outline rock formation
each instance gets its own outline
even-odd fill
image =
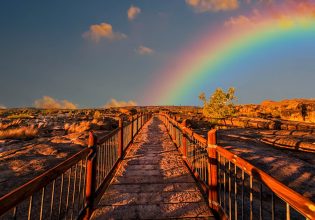
[[[252,117],[269,118],[277,118],[285,120],[293,121],[306,122],[310,122],[315,123],[315,99],[290,99],[292,100],[272,101],[268,100],[264,101],[259,105],[250,104],[248,105],[239,105],[237,108],[239,112],[240,116]]]

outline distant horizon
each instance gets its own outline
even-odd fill
[[[102,107],[82,107],[82,109],[79,105],[77,108],[73,109],[69,108],[70,109],[64,108],[39,108],[34,106],[30,106],[12,107],[0,108],[0,110],[20,109],[29,109],[48,110],[76,110],[95,109],[100,109],[119,108],[123,108],[142,107],[196,107],[201,108],[203,107],[202,104],[200,105],[144,105],[126,106],[122,106]],[[276,100],[266,99],[258,103],[240,103],[236,102],[235,104],[236,106],[241,105],[261,105],[263,102],[268,101],[278,102],[287,101],[304,101],[302,100],[309,101],[315,101],[315,98],[305,98],[301,97],[303,98],[293,98]]]

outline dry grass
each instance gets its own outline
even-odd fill
[[[64,125],[64,129],[66,130],[68,134],[72,133],[83,132],[89,130],[91,126],[91,122],[87,121],[83,121],[79,123],[75,123],[71,124],[67,123]]]
[[[95,120],[99,120],[100,119],[102,115],[101,112],[97,111],[95,111],[93,117]]]
[[[14,126],[16,127],[17,125],[18,127],[21,122],[21,120],[19,119],[16,120],[14,120],[8,123],[0,123],[0,130],[8,129],[9,127]]]
[[[36,136],[38,132],[38,129],[37,129],[32,126],[28,127],[24,127],[9,129],[4,130],[0,130],[0,139],[24,139],[31,138]]]
[[[9,127],[10,126],[12,125],[10,123],[4,124],[6,123],[0,123],[0,129],[5,129]]]
[[[24,113],[20,114],[17,114],[11,115],[6,118],[10,119],[30,119],[34,118],[34,116],[27,114],[22,114]]]

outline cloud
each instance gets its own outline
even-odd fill
[[[315,3],[308,1],[296,1],[290,0],[286,4],[278,5],[274,5],[266,10],[259,11],[254,9],[251,14],[247,16],[242,15],[234,17],[229,18],[224,24],[228,27],[239,27],[241,26],[252,27],[269,22],[274,22],[274,24],[278,24],[279,27],[285,28],[289,28],[295,25],[305,25],[310,24],[311,20],[315,20]]]
[[[243,25],[247,25],[252,23],[250,18],[242,15],[241,15],[237,17],[232,17],[227,21],[225,22],[225,26]]]
[[[0,109],[5,109],[7,108],[3,105],[0,105]]]
[[[142,45],[140,46],[135,50],[136,52],[137,53],[141,55],[149,55],[155,52],[154,51],[154,50],[148,47],[146,47]]]
[[[270,5],[276,2],[273,1],[275,0],[244,0],[246,4],[247,3],[248,4],[253,3],[253,4],[257,3],[261,5]],[[290,1],[288,0],[283,0],[286,1]]]
[[[62,100],[61,103],[63,108],[66,109],[77,109],[77,105],[67,100]]]
[[[103,22],[103,23],[91,25],[89,31],[88,31],[82,34],[83,38],[90,40],[96,43],[97,43],[103,38],[110,40],[119,40],[127,38],[127,37],[125,34],[117,32],[114,32],[111,24]]]
[[[36,108],[49,109],[76,109],[77,107],[78,106],[72,103],[67,100],[62,100],[60,101],[48,96],[43,96],[43,98],[41,99],[35,100],[34,104]]]
[[[223,11],[234,10],[238,8],[239,7],[238,0],[186,0],[186,2],[187,4],[195,9],[195,11],[201,13],[211,11]]]
[[[104,108],[117,107],[124,107],[133,106],[137,106],[137,103],[136,102],[132,100],[128,101],[118,101],[115,99],[111,99],[109,102],[104,105]]]
[[[226,21],[225,21],[224,25],[227,26],[246,26],[253,25],[259,20],[261,15],[260,14],[257,10],[254,10],[251,16],[245,16],[243,15],[232,17]]]
[[[129,9],[128,8],[127,15],[129,20],[134,20],[137,16],[137,15],[141,13],[141,9],[138,7],[132,5]]]

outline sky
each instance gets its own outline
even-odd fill
[[[197,95],[204,91],[208,96],[218,87],[226,89],[231,86],[235,87],[239,103],[259,103],[266,99],[277,100],[291,98],[315,98],[315,34],[304,32],[290,38],[285,37],[246,55],[241,53],[215,73],[205,73],[200,78],[197,72],[185,73],[194,77],[187,83],[183,83],[180,87],[192,87],[183,95],[169,99],[167,95],[180,93],[178,78],[181,74],[169,78],[178,66],[185,70],[186,61],[198,65],[196,59],[187,60],[181,59],[182,55],[195,53],[198,58],[198,50],[192,52],[195,44],[199,49],[198,40],[207,39],[207,44],[216,44],[214,36],[228,28],[238,28],[241,24],[244,31],[250,25],[270,19],[278,19],[275,12],[288,20],[292,16],[299,17],[307,16],[309,21],[315,17],[315,2],[310,0],[285,0],[281,1],[271,0],[157,0],[95,0],[91,1],[81,0],[1,0],[0,7],[0,108],[35,106],[40,107],[42,102],[56,103],[61,107],[93,108],[121,102],[142,105],[201,105]],[[219,50],[210,51],[208,63],[215,58]],[[168,84],[167,90],[162,86]]]

